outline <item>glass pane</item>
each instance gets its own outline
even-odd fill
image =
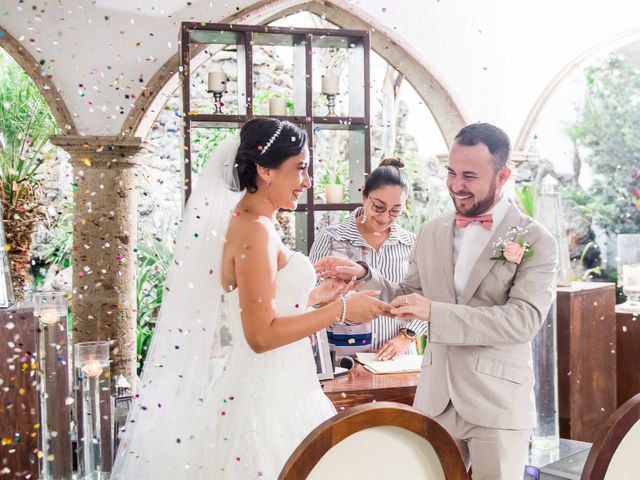
[[[253,45],[253,67],[254,79],[253,88],[254,92],[253,109],[254,115],[282,116],[292,115],[294,107],[294,73],[293,58],[294,48],[285,46]]]
[[[245,114],[246,108],[246,103],[244,79],[244,54],[238,51],[238,46],[230,45],[223,48],[211,45],[191,61],[192,74],[190,78],[190,114],[211,114],[215,113],[229,115]]]
[[[314,129],[314,200],[318,203],[356,203],[361,201],[361,189],[364,182],[364,155],[365,149],[364,140],[365,130],[335,130],[329,125],[317,125]]]
[[[220,143],[229,138],[233,138],[239,136],[239,129],[231,128],[191,128],[191,157],[193,178],[195,179],[210,156]]]

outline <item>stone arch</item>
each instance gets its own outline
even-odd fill
[[[635,42],[640,41],[640,28],[635,28],[610,37],[586,50],[566,65],[551,81],[546,87],[535,103],[524,123],[514,145],[514,151],[527,151],[531,145],[540,114],[559,85],[570,75],[577,69],[589,62],[617,49]]]
[[[345,0],[322,1],[316,0],[279,0],[272,2],[262,2],[221,20],[217,23],[236,23],[267,24],[283,15],[292,14],[302,9],[323,17],[342,28],[371,30],[371,45],[373,50],[392,65],[396,65],[398,69],[419,94],[431,112],[447,144],[450,145],[458,131],[466,124],[464,115],[451,94],[445,86],[412,48],[401,43],[396,34],[362,12],[354,13],[354,7]],[[157,115],[146,115],[151,111],[159,111],[173,91],[179,86],[178,77],[179,56],[176,52],[151,78],[143,95],[138,97],[121,130],[121,134],[145,138]]]
[[[0,30],[5,33],[0,38],[0,45],[21,67],[32,80],[42,94],[63,134],[69,135],[73,135],[77,133],[74,121],[62,97],[58,94],[58,90],[50,76],[42,76],[40,73],[40,65],[36,60],[14,37],[9,34],[7,30],[0,25]]]

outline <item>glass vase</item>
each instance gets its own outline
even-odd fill
[[[113,441],[111,415],[111,389],[109,359],[109,342],[104,341],[78,343],[74,347],[74,370],[76,382],[76,410],[78,434],[78,479],[87,480],[109,480],[113,457]]]
[[[545,450],[559,447],[558,385],[557,370],[557,319],[555,298],[541,328],[532,341],[532,349],[534,373],[534,391],[536,410],[536,423],[532,436],[532,448]],[[535,217],[541,224],[547,228],[556,241],[558,249],[558,263],[555,282],[557,286],[571,286],[571,266],[562,205],[556,186],[552,184],[542,184],[536,202]]]
[[[38,454],[40,478],[50,480],[67,480],[72,478],[72,448],[70,432],[70,410],[71,406],[69,384],[67,317],[68,308],[65,296],[62,292],[36,292],[33,297],[36,332],[38,376],[38,403],[40,415],[39,444]]]
[[[535,209],[535,219],[548,229],[556,241],[558,249],[558,263],[556,281],[556,286],[571,286],[572,282],[572,277],[571,264],[562,203],[555,184],[543,184],[540,188],[537,198]]]

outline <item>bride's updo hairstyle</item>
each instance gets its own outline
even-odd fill
[[[257,190],[257,165],[266,168],[276,169],[288,159],[301,153],[305,147],[307,138],[306,132],[289,122],[270,118],[261,118],[248,121],[242,128],[240,134],[240,144],[236,158],[236,162],[240,188],[254,194]]]

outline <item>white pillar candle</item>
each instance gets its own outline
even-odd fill
[[[269,115],[274,116],[287,116],[287,106],[285,98],[269,98]]]
[[[209,71],[208,74],[208,91],[211,92],[221,93],[225,91],[226,87],[227,77],[225,73],[221,71]]]
[[[50,308],[52,309],[46,309],[41,312],[39,316],[41,322],[46,325],[51,325],[56,323],[61,319],[56,309]]]
[[[322,93],[327,94],[339,94],[339,77],[333,74],[329,74],[322,77]]]
[[[103,372],[103,368],[100,362],[96,360],[88,360],[81,368],[82,373],[88,377],[97,377]]]
[[[640,286],[640,265],[623,265],[622,276],[622,282],[623,286]]]

